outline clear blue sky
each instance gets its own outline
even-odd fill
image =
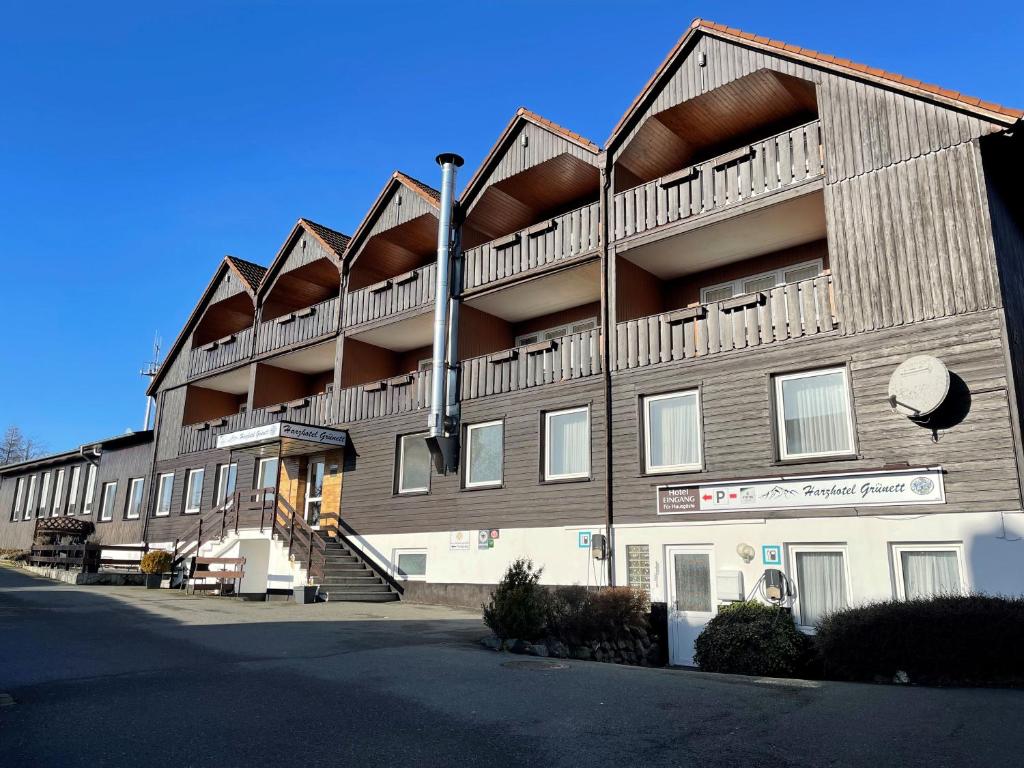
[[[1020,46],[1024,31],[1024,7],[1019,3],[696,3],[692,2],[378,3],[227,1],[155,3],[0,1],[0,206],[3,330],[0,334],[0,429],[13,422],[55,451],[142,425],[144,382],[138,374],[157,331],[170,346],[224,253],[267,264],[300,215],[351,233],[394,168],[437,186],[436,152],[454,150],[466,157],[465,181],[520,104],[600,142],[695,15],[880,67],[1008,105],[1024,107]]]

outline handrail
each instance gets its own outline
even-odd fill
[[[323,577],[326,560],[326,544],[305,520],[285,499],[278,496],[273,519],[273,534],[279,534],[284,538],[287,534],[288,553],[290,558],[305,562],[308,578],[315,579]]]
[[[215,531],[219,516],[220,528],[219,538],[223,539],[227,529],[228,513],[233,512],[236,533],[238,528],[238,501],[241,492],[236,492],[232,497],[219,506],[213,508],[199,517],[194,525],[183,534],[175,538],[172,553],[172,571],[176,568],[191,554],[200,550],[204,542],[204,528],[208,532],[212,526]],[[209,536],[205,541],[213,540],[214,536]]]

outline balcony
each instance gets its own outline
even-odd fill
[[[261,354],[300,345],[335,332],[338,327],[338,316],[339,298],[335,297],[304,308],[288,312],[274,318],[259,323],[256,340],[255,353]]]
[[[464,289],[467,291],[582,255],[598,248],[600,225],[599,205],[595,202],[470,249],[464,251]]]
[[[190,378],[206,374],[223,368],[249,358],[252,352],[253,327],[247,327],[216,340],[191,348],[188,373]]]
[[[614,195],[612,199],[612,239],[618,241],[649,231],[660,226],[704,215],[823,176],[824,172],[824,155],[820,121],[814,121],[750,144]]]
[[[832,277],[826,273],[814,278],[778,286],[767,291],[744,294],[721,301],[698,305],[618,323],[616,329],[616,371],[696,358],[728,351],[758,347],[828,333],[837,328]]]
[[[429,369],[395,376],[345,388],[339,392],[338,405],[338,423],[342,424],[401,413],[415,411],[429,407],[432,374]]]
[[[433,306],[436,276],[436,263],[432,263],[372,285],[347,293],[345,297],[345,327],[352,327],[371,322],[384,320],[416,310]]]
[[[255,409],[250,413],[238,413],[202,423],[183,426],[181,431],[179,451],[182,454],[215,449],[218,435],[285,420],[321,426],[326,426],[333,423],[331,415],[331,393],[323,393],[289,402]]]

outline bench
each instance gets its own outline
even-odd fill
[[[245,557],[196,557],[192,559],[186,583],[186,594],[190,583],[193,595],[196,591],[217,591],[218,595],[233,594],[238,594],[241,580],[244,575]],[[230,583],[230,592],[226,589]]]

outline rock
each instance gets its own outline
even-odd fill
[[[543,644],[537,643],[539,644],[533,644],[528,647],[527,652],[530,655],[540,657],[546,657],[549,655],[548,648]]]
[[[585,646],[580,646],[572,650],[572,657],[581,660],[590,660],[593,656],[591,649]]]
[[[618,649],[624,651],[630,648],[630,642],[624,639],[620,639],[617,643]]]
[[[638,658],[643,658],[646,653],[646,648],[642,642],[639,639],[634,642],[634,646],[633,650]]]
[[[553,639],[548,639],[547,644],[547,649],[550,656],[557,658],[568,658],[570,654],[569,649],[565,644],[560,641]]]
[[[480,644],[487,649],[495,651],[500,651],[502,648],[502,640],[495,635],[491,635],[480,640]]]
[[[525,640],[515,639],[516,640],[506,641],[506,647],[510,652],[518,654],[524,654],[528,652],[532,645]]]
[[[910,681],[908,673],[900,669],[895,675],[893,679],[893,683],[903,685],[909,684]]]

